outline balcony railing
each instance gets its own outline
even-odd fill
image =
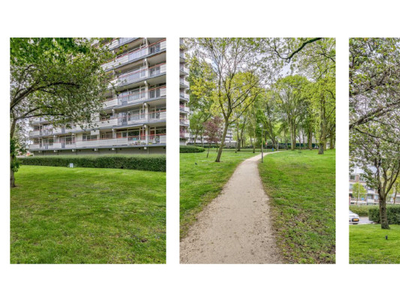
[[[134,38],[122,38],[114,39],[108,46],[110,50],[114,49],[132,41],[133,41],[138,38],[136,37]]]
[[[139,82],[152,77],[166,73],[166,63],[162,63],[162,64],[157,65],[147,69],[143,69],[123,74],[119,76],[110,83],[109,88],[113,84],[116,86],[122,86],[130,83]]]
[[[110,62],[103,65],[104,70],[109,70],[118,66],[123,65],[130,62],[146,56],[149,55],[158,53],[166,49],[166,40],[162,40],[153,44],[151,44],[145,47],[131,51],[119,56],[114,60]]]
[[[180,111],[183,112],[188,113],[190,111],[189,107],[188,107],[181,105],[180,106]]]
[[[188,74],[189,73],[189,69],[186,67],[181,65],[180,67],[180,71],[185,73]]]
[[[189,120],[187,119],[180,119],[180,125],[189,125]]]
[[[133,104],[136,102],[140,102],[166,96],[166,87],[158,87],[160,88],[155,88],[150,90],[146,92],[140,92],[134,93],[127,95],[120,96],[111,100],[107,101],[104,102],[104,108],[109,108],[115,106],[121,106]]]
[[[180,138],[187,139],[191,136],[190,135],[189,132],[180,132]]]
[[[189,83],[186,79],[182,78],[180,78],[180,85],[185,87],[189,87]]]
[[[189,95],[185,93],[180,93],[180,98],[184,99],[188,101],[189,101]]]
[[[84,140],[86,141],[80,140],[74,142],[76,143],[71,142],[65,143],[61,142],[57,142],[50,144],[31,144],[29,148],[32,150],[58,150],[65,149],[88,148],[107,147],[130,146],[145,145],[162,144],[166,144],[166,134],[149,134],[147,137],[147,143],[146,140],[146,135],[125,137],[117,138],[106,139]]]

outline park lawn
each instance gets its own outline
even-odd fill
[[[186,237],[189,228],[196,220],[196,215],[212,200],[222,191],[223,187],[232,175],[237,166],[246,159],[256,155],[249,149],[244,149],[237,153],[233,150],[224,150],[222,154],[220,163],[214,163],[217,155],[216,149],[210,149],[209,158],[206,158],[207,154],[207,148],[206,151],[201,153],[180,153],[180,238]]]
[[[79,264],[88,263],[116,264],[121,263],[166,263],[166,173],[145,171],[110,169],[49,167],[35,166],[22,166],[16,174],[17,187],[11,190],[11,250],[11,263]]]
[[[400,264],[400,225],[390,225],[390,230],[385,230],[381,229],[379,224],[373,224],[369,225],[365,225],[349,226],[350,234],[350,264]],[[385,236],[388,236],[388,240],[386,240]]]
[[[271,199],[272,215],[277,243],[286,263],[335,263],[335,150],[328,150],[322,155],[318,155],[316,150],[296,150],[282,152],[267,156],[263,164],[259,164],[259,171],[266,191]]]

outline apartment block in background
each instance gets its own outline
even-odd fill
[[[189,83],[187,77],[189,74],[189,70],[186,66],[186,61],[185,56],[186,48],[184,44],[183,39],[180,39],[180,99],[179,103],[180,107],[180,144],[184,145],[188,143],[189,137],[189,120],[188,116],[190,111],[188,106],[189,98],[188,90],[189,88]]]
[[[89,128],[83,124],[71,124],[65,127],[57,128],[43,118],[36,118],[31,120],[31,125],[34,129],[30,133],[30,139],[34,142],[30,146],[30,151],[37,155],[91,154],[101,154],[122,153],[143,154],[166,153],[166,38],[117,38],[110,41],[109,49],[117,54],[116,58],[102,67],[113,75],[106,101],[104,103],[104,111],[93,115],[93,120],[97,126],[93,128]],[[112,90],[111,83],[115,86]]]

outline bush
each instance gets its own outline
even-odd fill
[[[186,146],[180,146],[180,153],[197,153],[204,152],[205,150],[205,148],[201,147],[192,146],[188,146],[184,145]]]
[[[365,205],[360,206],[358,205],[350,205],[349,209],[354,213],[358,214],[360,216],[368,216],[368,212],[370,208],[369,206]]]
[[[388,223],[391,224],[400,224],[400,205],[390,205],[392,206],[387,206],[387,211]],[[374,207],[369,209],[369,220],[374,221],[372,222],[380,223],[380,220],[379,207]]]
[[[74,163],[74,167],[101,168],[133,169],[136,170],[166,172],[166,155],[92,155],[74,156],[39,156],[19,158],[22,165],[27,165],[67,167],[70,163]]]

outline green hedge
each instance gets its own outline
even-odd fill
[[[391,224],[400,224],[400,205],[393,205],[391,206],[387,206],[387,211],[388,223]],[[374,221],[372,222],[380,223],[379,206],[368,209],[370,210],[369,211],[369,220]]]
[[[202,147],[190,146],[182,146],[184,145],[180,146],[180,153],[198,153],[206,151],[204,150],[206,149]]]
[[[357,214],[361,217],[362,216],[368,216],[368,212],[370,208],[370,206],[364,205],[360,206],[356,205],[350,205],[350,207],[349,207],[352,212]]]
[[[22,165],[52,166],[67,167],[71,163],[73,163],[75,167],[102,168],[132,169],[137,170],[166,172],[166,155],[80,155],[71,155],[69,156],[38,156],[22,158],[19,159]]]

